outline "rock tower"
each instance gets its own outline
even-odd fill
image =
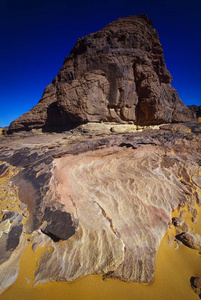
[[[78,40],[70,53],[65,59],[63,66],[57,75],[45,90],[39,103],[26,113],[11,123],[9,130],[11,132],[36,128],[41,128],[45,131],[60,130],[68,129],[82,123],[107,121],[120,123],[132,120],[135,124],[142,125],[159,124],[173,122],[185,122],[193,119],[191,111],[181,101],[176,91],[171,85],[172,78],[166,67],[162,48],[157,31],[152,26],[153,22],[145,15],[122,17],[109,24],[103,29],[95,33],[90,34]]]

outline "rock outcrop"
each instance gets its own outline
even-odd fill
[[[201,236],[197,234],[192,234],[188,232],[182,232],[182,233],[177,235],[176,238],[182,242],[182,243],[190,248],[195,249],[200,249],[201,247]]]
[[[191,277],[191,281],[195,288],[201,289],[201,278],[199,277]]]
[[[13,193],[9,199],[10,181],[5,174],[0,180],[0,201],[3,218],[0,225],[2,233],[1,244],[5,266],[11,262],[9,273],[5,275],[5,268],[0,268],[0,277],[2,281],[1,289],[3,290],[13,283],[17,275],[20,256],[26,245],[26,238],[31,242],[34,250],[39,245],[47,244],[47,248],[41,257],[35,276],[35,284],[41,284],[50,281],[71,281],[90,274],[97,274],[120,279],[124,281],[151,282],[154,277],[156,257],[160,243],[172,222],[171,213],[177,208],[181,208],[187,204],[193,217],[195,203],[201,206],[200,195],[200,173],[201,169],[200,152],[201,146],[200,141],[201,133],[199,123],[161,125],[159,129],[147,129],[141,132],[129,132],[128,127],[135,125],[127,124],[117,125],[116,132],[106,131],[102,122],[103,132],[95,126],[93,131],[90,126],[83,125],[73,130],[60,134],[42,134],[24,133],[20,135],[9,135],[1,138],[0,145],[1,149],[0,158],[3,174],[6,166],[11,170],[15,168],[16,172],[12,178],[12,185],[18,188],[18,198],[27,205],[18,204],[18,213],[10,212],[15,210]],[[197,234],[186,233],[196,248],[200,242]],[[12,218],[16,215],[20,222],[14,225]],[[26,219],[22,220],[25,216],[26,208],[29,212]],[[12,258],[16,259],[12,267]],[[3,181],[7,180],[7,187]],[[17,250],[20,254],[15,256]]]
[[[199,106],[195,105],[191,105],[187,107],[193,112],[195,117],[198,121],[199,122],[201,122],[201,105]]]
[[[73,218],[79,220],[79,225],[76,233],[68,241],[54,245],[54,254],[42,257],[41,264],[36,274],[36,283],[43,283],[49,280],[48,278],[61,278],[70,281],[91,273],[103,274],[126,281],[149,282],[153,280],[157,252],[161,241],[166,232],[171,221],[171,211],[187,202],[184,190],[180,189],[170,177],[169,180],[160,165],[160,160],[163,150],[151,145],[135,149],[128,147],[114,147],[81,153],[76,156],[70,155],[55,159],[53,180],[57,181],[57,191],[60,196],[60,201]],[[64,258],[60,263],[61,250]],[[153,196],[152,190],[156,191]],[[55,269],[51,270],[54,264]]]
[[[27,242],[23,230],[23,226],[22,222],[24,218],[20,213],[11,211],[3,215],[3,219],[0,224],[0,251],[1,255],[0,262],[0,294],[7,288],[14,283],[18,275],[19,267],[19,263],[21,256],[23,252],[27,246]]]
[[[193,114],[181,101],[176,91],[171,85],[172,78],[165,65],[162,47],[160,43],[157,31],[152,26],[152,21],[145,15],[139,15],[119,19],[111,23],[101,30],[79,39],[65,60],[63,66],[58,74],[47,88],[38,104],[32,109],[10,124],[9,131],[31,130],[33,128],[41,128],[45,131],[68,129],[81,123],[106,121],[123,122],[132,121],[136,124],[141,125],[159,124],[173,122],[185,122],[193,119]]]

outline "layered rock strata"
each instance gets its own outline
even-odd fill
[[[18,205],[20,202],[18,198],[16,189],[9,179],[17,173],[16,169],[6,163],[0,164],[0,173],[4,176],[0,176],[0,213],[1,211],[0,220],[0,285],[0,294],[7,288],[14,283],[18,275],[19,269],[19,263],[22,253],[26,249],[27,245],[27,241],[25,235],[23,224],[24,219],[22,211],[18,210]]]
[[[126,281],[149,282],[153,280],[156,256],[160,243],[171,222],[171,212],[179,205],[184,205],[187,201],[185,194],[186,190],[181,188],[174,182],[175,178],[164,173],[160,165],[160,158],[164,153],[162,149],[152,146],[147,146],[138,149],[113,147],[112,149],[106,149],[80,154],[76,156],[68,155],[54,160],[54,179],[57,183],[57,191],[60,196],[60,201],[66,210],[75,218],[79,220],[79,224],[76,234],[67,241],[62,243],[62,249],[59,244],[55,246],[54,254],[48,257],[43,257],[41,264],[36,275],[36,283],[42,283],[46,281],[47,277],[64,279],[69,281],[91,273],[92,268],[94,273],[101,274],[109,273],[110,276]],[[61,252],[65,258],[62,262],[62,270],[60,262]],[[57,266],[56,271],[52,271],[52,265]],[[72,256],[74,261],[72,265]]]
[[[70,53],[65,59],[63,66],[58,74],[47,88],[38,104],[29,111],[11,123],[9,131],[29,130],[33,128],[41,128],[45,131],[69,129],[78,124],[89,122],[112,121],[120,123],[131,121],[136,124],[143,125],[157,124],[173,122],[185,122],[194,119],[193,114],[181,101],[176,91],[171,85],[172,78],[165,65],[162,47],[160,43],[157,31],[153,28],[151,20],[145,15],[139,15],[119,19],[109,24],[103,29],[79,39]]]
[[[0,267],[0,277],[3,283],[1,289],[8,287],[14,281],[9,279],[15,273],[15,280],[21,253],[15,257],[15,251],[22,251],[26,246],[24,231],[27,233],[34,249],[45,242],[52,247],[42,255],[38,268],[35,274],[35,284],[56,280],[65,280],[70,281],[89,274],[99,274],[108,277],[116,278],[126,281],[151,282],[154,276],[156,257],[161,240],[171,224],[171,212],[176,209],[187,204],[190,212],[195,216],[195,203],[201,205],[200,181],[201,161],[200,145],[201,130],[198,124],[161,125],[160,129],[131,133],[120,133],[116,132],[104,133],[78,128],[72,132],[60,134],[35,134],[16,136],[2,137],[0,157],[3,166],[15,166],[19,173],[12,178],[13,184],[18,187],[18,198],[27,205],[21,205],[21,209],[28,208],[29,214],[26,223],[22,221],[21,213],[11,212],[15,208],[10,207],[10,215],[2,208],[3,217],[0,226],[4,230],[0,238],[5,260],[3,264],[11,262],[11,270],[4,282],[5,270]],[[19,216],[18,230],[10,228],[12,216]],[[14,249],[12,245],[12,232],[19,232]],[[13,270],[11,257],[15,258],[15,265]],[[182,229],[187,232],[188,228]]]

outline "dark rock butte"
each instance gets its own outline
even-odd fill
[[[194,119],[192,111],[187,108],[180,99],[176,91],[171,85],[172,78],[165,65],[162,47],[160,43],[158,33],[152,26],[152,21],[145,15],[123,17],[109,24],[103,29],[95,33],[90,34],[78,40],[70,53],[65,59],[63,66],[58,74],[45,90],[39,103],[26,113],[11,123],[9,128],[10,132],[40,128],[44,131],[51,131],[68,129],[80,124],[90,122],[110,121],[119,122],[132,121],[138,125],[145,125],[175,122],[186,122]]]

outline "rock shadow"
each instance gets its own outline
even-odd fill
[[[45,125],[42,129],[43,132],[53,132],[60,133],[64,131],[68,131],[75,128],[76,127],[82,123],[78,118],[72,121],[72,116],[71,116],[68,114],[59,109],[57,102],[54,102],[48,107],[47,112],[47,119]]]

